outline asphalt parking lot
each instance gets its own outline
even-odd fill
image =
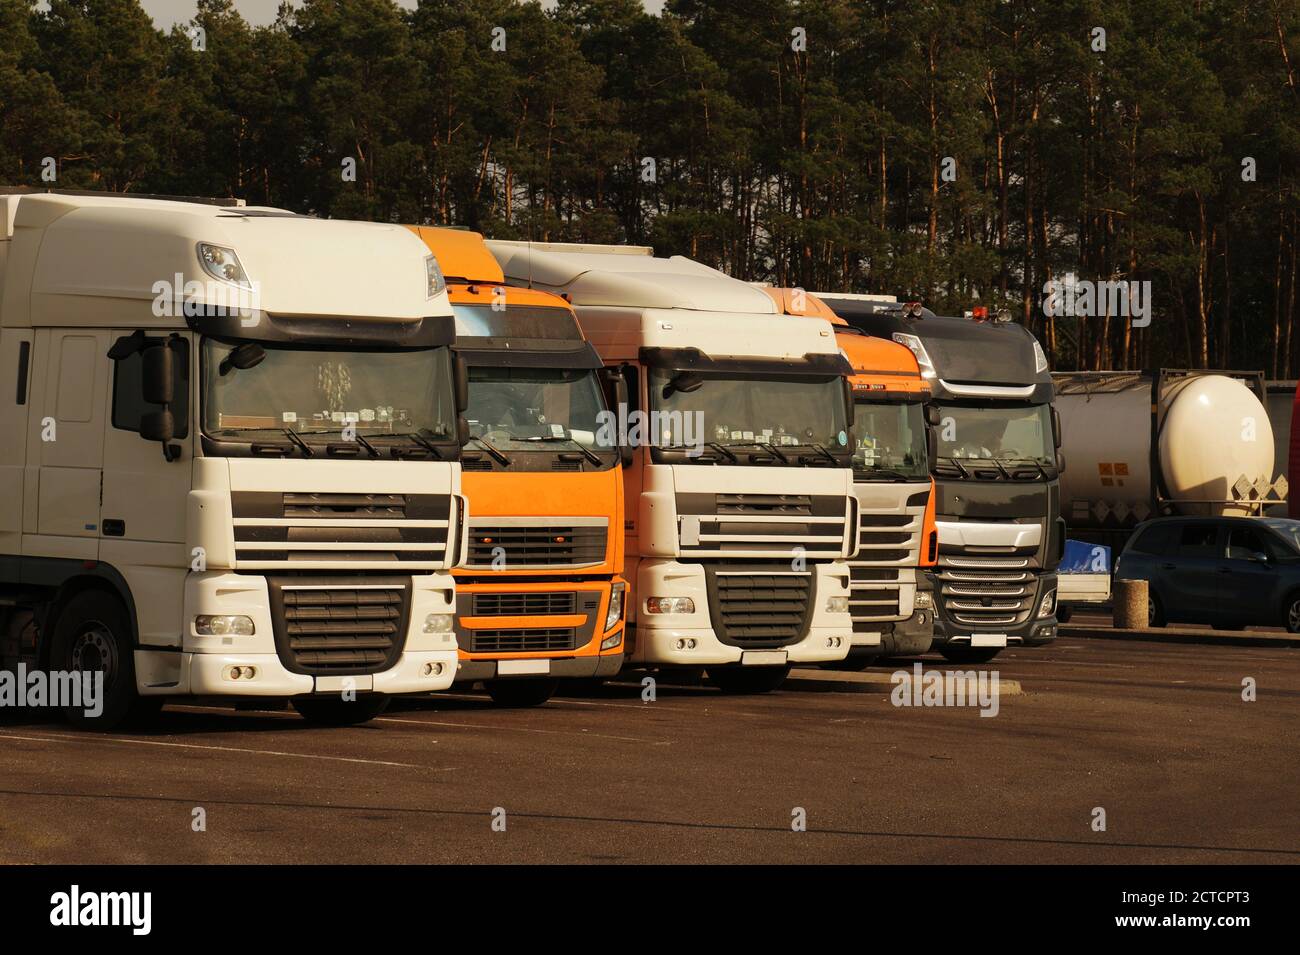
[[[659,686],[655,702],[643,702],[637,684],[616,685],[530,710],[496,710],[482,693],[459,693],[405,703],[365,727],[338,729],[309,727],[294,714],[169,707],[149,732],[101,736],[42,719],[0,718],[0,863],[686,862],[1293,863],[1300,861],[1300,771],[1295,755],[1300,699],[1300,649],[1062,638],[1048,648],[1009,649],[987,666],[1021,691],[1002,695],[994,718],[972,707],[896,707],[887,680],[799,680],[768,696],[727,697],[710,688]],[[1256,681],[1257,700],[1241,699],[1245,678]],[[806,811],[806,831],[791,830],[797,808]],[[1105,811],[1105,831],[1094,830],[1097,808]],[[925,668],[952,669],[936,656]],[[195,832],[196,808],[206,827]]]

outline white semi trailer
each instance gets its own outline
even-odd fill
[[[1067,468],[1061,478],[1061,510],[1072,538],[1112,546],[1117,556],[1133,527],[1148,518],[1169,514],[1256,515],[1285,492],[1285,485],[1274,482],[1274,434],[1264,405],[1262,376],[1253,373],[1164,370],[1154,372],[1064,372],[1053,375]]]
[[[319,220],[270,209],[107,196],[0,194],[0,663],[10,669],[103,675],[102,707],[64,707],[73,721],[108,728],[177,697],[289,699],[309,720],[355,723],[379,713],[389,695],[446,689],[456,673],[452,568],[464,547],[465,509],[458,462],[466,381],[451,353],[454,319],[435,259],[409,229],[381,225]]]

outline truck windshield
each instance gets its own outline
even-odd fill
[[[928,480],[929,474],[923,404],[919,402],[871,402],[857,401],[855,405],[855,418],[852,430],[854,452],[852,462],[855,479],[861,481],[900,480]]]
[[[1025,463],[1049,466],[1055,464],[1049,405],[984,407],[948,404],[941,407],[937,446],[939,458],[1007,463]]]
[[[471,367],[469,405],[465,415],[469,423],[472,447],[486,443],[499,450],[544,450],[548,444],[575,443],[588,448],[594,448],[599,427],[598,415],[604,408],[604,401],[594,370],[514,367]]]
[[[395,351],[343,350],[280,347],[262,342],[263,359],[248,367],[238,367],[231,357],[237,347],[207,338],[203,343],[202,400],[204,432],[217,440],[238,441],[299,438],[309,444],[337,442],[345,428],[362,442],[455,441],[456,420],[450,350],[446,348]]]
[[[700,373],[685,381],[680,373],[655,368],[648,379],[651,408],[660,414],[661,425],[653,443],[665,448],[689,442],[693,433],[696,440],[725,447],[767,444],[774,448],[807,446],[839,452],[848,446],[847,417],[842,380],[837,377],[823,379],[754,377],[725,373]],[[682,390],[678,383],[691,390]]]

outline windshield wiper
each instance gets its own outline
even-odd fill
[[[509,467],[511,463],[509,458],[504,453],[482,437],[476,437],[471,440],[477,442],[485,450],[500,464],[504,467]]]
[[[948,456],[936,456],[936,463],[949,462],[958,470],[963,478],[969,478],[969,473],[967,470],[956,457]]]
[[[377,458],[381,456],[380,452],[376,449],[374,445],[358,433],[354,433],[353,437],[355,441],[369,453],[372,458]]]
[[[418,432],[408,432],[404,433],[395,433],[391,435],[392,437],[407,438],[427,450],[433,455],[435,459],[441,459],[441,454],[438,448],[424,437],[422,433]]]
[[[789,458],[774,445],[767,442],[755,442],[755,446],[761,447],[768,452],[787,465],[791,463]]]
[[[298,433],[290,427],[281,428],[282,433],[286,435],[301,452],[303,456],[309,458],[314,456],[314,452]]]
[[[544,435],[527,438],[522,440],[532,442],[551,443],[564,441],[572,443],[591,463],[599,467],[602,463],[601,459],[578,441],[570,436],[554,435]]]
[[[809,447],[814,449],[820,454],[824,456],[834,464],[838,465],[839,461],[832,453],[821,444],[814,442],[802,442],[796,447]]]
[[[895,469],[886,468],[864,467],[860,467],[859,470],[874,477],[878,476],[898,480],[922,480],[922,478],[909,475]]]

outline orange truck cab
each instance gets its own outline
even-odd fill
[[[854,491],[859,505],[859,551],[850,562],[850,610],[853,626],[852,648],[844,666],[864,665],[880,657],[917,654],[929,651],[933,637],[933,581],[928,571],[937,560],[934,487],[930,473],[926,407],[931,391],[913,352],[902,344],[864,334],[851,327],[816,296],[800,289],[764,288],[785,314],[830,320],[835,327],[837,342],[853,369],[850,379],[854,401],[853,442]]]
[[[482,681],[495,702],[504,706],[537,705],[550,698],[564,678],[606,678],[619,672],[623,659],[623,487],[619,448],[596,443],[601,423],[622,386],[585,339],[566,300],[550,293],[505,286],[503,272],[478,233],[448,228],[412,227],[434,254],[444,274],[456,320],[456,350],[468,366],[468,440],[462,452],[462,489],[468,500],[468,549],[454,573],[457,585],[456,635],[459,647],[458,684]]]

